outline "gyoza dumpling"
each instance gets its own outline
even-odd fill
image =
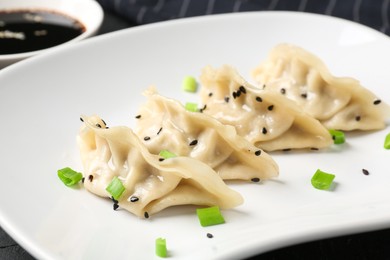
[[[171,158],[161,161],[159,156],[151,154],[129,127],[122,126],[107,128],[103,120],[96,116],[90,117],[82,116],[83,123],[78,136],[78,142],[85,175],[84,187],[91,192],[103,197],[112,197],[105,189],[116,175],[122,182],[126,189],[118,200],[118,205],[138,216],[146,218],[151,215],[171,206],[188,204],[212,206],[216,205],[222,208],[231,208],[241,204],[243,200],[240,194],[229,188],[212,168],[197,160],[186,157],[179,157]]]
[[[318,149],[330,146],[333,142],[328,130],[323,127],[320,122],[302,111],[295,103],[280,95],[274,92],[261,90],[251,85],[243,79],[233,67],[226,65],[219,69],[215,69],[209,66],[204,68],[200,78],[202,87],[201,90],[201,98],[206,107],[203,112],[214,117],[224,124],[228,124],[235,127],[238,134],[244,137],[256,146],[268,151],[288,149],[309,148],[313,148]]]
[[[340,78],[332,76],[322,61],[317,57],[303,49],[289,44],[280,44],[272,49],[267,59],[253,70],[253,77],[261,86],[265,85],[267,90],[272,89],[294,101],[308,113],[320,121],[327,129],[353,130],[357,129],[366,130],[380,129],[386,126],[386,118],[390,116],[390,111],[389,107],[371,92],[365,88],[361,86],[357,80],[350,78]]]
[[[157,154],[162,150],[167,150],[181,156],[188,156],[204,162],[213,168],[224,180],[233,179],[248,180],[257,181],[267,179],[278,175],[278,166],[268,154],[262,151],[237,134],[234,127],[222,124],[214,118],[199,112],[191,112],[186,110],[182,104],[177,101],[163,97],[155,92],[152,88],[144,93],[147,97],[147,101],[140,109],[136,125],[133,130],[140,138],[151,153]]]

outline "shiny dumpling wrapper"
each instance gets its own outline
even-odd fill
[[[202,161],[214,169],[223,180],[249,180],[256,181],[269,179],[278,176],[279,171],[277,163],[273,160],[271,156],[249,142],[244,138],[238,135],[234,127],[228,125],[224,125],[214,118],[201,112],[192,112],[187,110],[179,101],[161,96],[157,92],[155,88],[151,87],[143,93],[147,98],[145,104],[140,107],[137,118],[138,118],[133,130],[140,138],[151,153],[157,154],[162,150],[167,150],[177,155],[190,157]]]
[[[84,185],[86,189],[95,194],[104,197],[111,197],[106,188],[115,176],[119,178],[126,189],[117,201],[119,206],[140,217],[147,217],[169,207],[179,205],[193,205],[212,206],[216,205],[223,209],[233,208],[243,203],[243,199],[241,195],[227,186],[215,171],[206,164],[194,159],[186,157],[178,157],[166,159],[162,161],[160,156],[151,154],[130,128],[125,126],[118,126],[107,128],[105,122],[97,116],[82,116],[83,123],[79,131],[78,142],[85,178]]]
[[[267,151],[310,148],[311,149],[318,149],[329,147],[333,142],[332,138],[327,129],[322,126],[320,122],[306,113],[292,101],[277,93],[260,89],[247,82],[238,72],[235,68],[229,65],[224,65],[219,68],[214,68],[210,66],[203,68],[200,78],[201,86],[201,90],[200,94],[202,102],[206,107],[203,112],[215,118],[224,124],[233,125],[236,129],[238,134],[244,137],[254,145]]]
[[[265,85],[267,90],[273,90],[292,100],[308,113],[320,121],[327,129],[350,130],[374,130],[384,128],[390,116],[390,107],[382,101],[372,92],[360,85],[359,81],[352,78],[332,76],[325,64],[316,56],[302,48],[289,44],[279,44],[270,51],[268,58],[264,61],[252,71],[252,76],[262,89]]]

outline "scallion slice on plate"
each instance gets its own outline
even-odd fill
[[[336,175],[324,172],[319,169],[318,169],[312,177],[311,182],[313,187],[314,187],[321,190],[327,190],[330,188],[333,181]]]
[[[187,102],[185,105],[185,109],[188,111],[193,112],[197,112],[199,111],[198,106],[198,104],[197,103]]]
[[[176,157],[177,155],[167,150],[162,150],[159,152],[159,156],[160,156],[165,159]]]
[[[200,222],[201,226],[205,227],[208,226],[220,224],[225,223],[224,217],[222,215],[218,206],[211,206],[213,207],[203,208],[199,208],[195,211],[197,211],[198,218]]]
[[[345,136],[344,132],[338,130],[330,129],[329,132],[331,135],[334,141],[334,144],[341,144],[345,142]]]
[[[72,186],[79,182],[81,179],[82,181],[83,175],[79,172],[77,172],[72,169],[68,167],[64,167],[66,168],[60,169],[57,172],[58,176],[61,180],[66,186]]]
[[[166,243],[166,239],[162,238],[157,238],[155,242],[155,252],[157,256],[162,257],[167,257],[167,250]]]
[[[125,190],[125,188],[121,181],[120,181],[118,177],[115,176],[110,183],[106,188],[106,189],[115,200],[118,200]]]
[[[184,91],[195,93],[197,90],[197,83],[195,78],[191,76],[185,76],[182,82],[182,87]]]
[[[384,148],[386,149],[390,149],[390,133],[385,137]]]

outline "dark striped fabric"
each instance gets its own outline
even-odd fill
[[[225,13],[252,11],[283,10],[324,14],[354,21],[366,25],[384,33],[390,36],[390,0],[97,0],[104,9],[124,18],[130,22],[139,25],[180,18]]]

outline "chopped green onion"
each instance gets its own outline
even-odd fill
[[[110,183],[106,188],[106,189],[115,200],[118,200],[125,190],[125,188],[121,181],[115,176]]]
[[[157,238],[155,242],[155,251],[157,256],[162,257],[167,257],[167,253],[166,240],[162,238]]]
[[[58,176],[61,180],[66,186],[71,186],[77,183],[81,180],[82,180],[83,176],[80,172],[77,172],[72,169],[68,167],[67,167],[57,171]]]
[[[165,159],[176,157],[177,155],[167,150],[161,150],[159,154],[159,156],[163,157]]]
[[[344,132],[336,130],[330,129],[329,132],[331,135],[334,141],[334,144],[341,144],[345,142],[345,136]]]
[[[199,111],[198,106],[198,104],[196,103],[187,102],[185,105],[185,109],[188,111],[193,112],[197,112]]]
[[[324,172],[319,169],[318,169],[313,176],[311,180],[311,182],[313,186],[314,187],[321,190],[328,190],[330,187],[336,175]]]
[[[182,87],[184,91],[191,92],[196,92],[197,88],[197,83],[195,78],[191,76],[185,76],[182,82]]]
[[[206,227],[204,226],[208,226],[215,225],[225,223],[225,221],[222,215],[218,206],[211,206],[213,207],[204,208],[200,208],[196,210],[197,212],[198,218],[200,222],[201,226]]]
[[[388,134],[387,135],[385,139],[384,146],[385,149],[390,149],[390,133]]]

